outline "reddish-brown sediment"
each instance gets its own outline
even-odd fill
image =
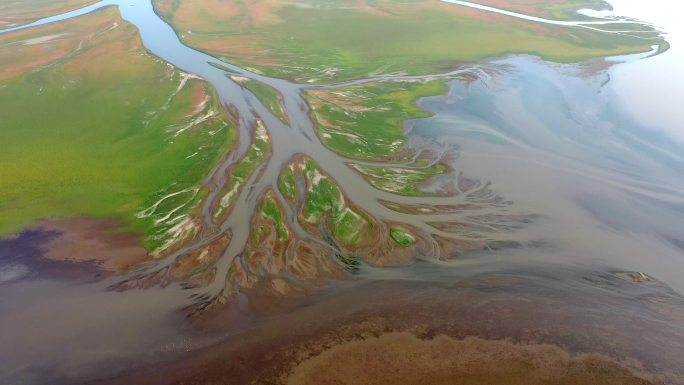
[[[515,229],[530,218],[524,215],[472,215],[464,217],[468,222],[434,223],[438,230],[454,232],[454,238],[432,234],[414,226],[378,219],[360,208],[341,190],[345,209],[353,210],[361,224],[360,237],[351,242],[335,233],[329,211],[319,217],[306,218],[304,202],[308,199],[314,178],[330,178],[326,173],[318,169],[315,177],[306,173],[307,156],[295,156],[286,166],[293,170],[295,180],[305,180],[304,186],[296,185],[295,199],[283,202],[275,191],[268,190],[259,197],[256,213],[250,224],[251,232],[243,251],[232,260],[225,279],[225,289],[222,296],[197,304],[196,311],[203,311],[222,302],[246,299],[264,311],[273,306],[277,309],[279,299],[314,292],[328,281],[344,281],[353,276],[362,262],[377,267],[399,266],[413,264],[419,257],[430,256],[443,260],[485,248],[500,248],[515,245],[486,236],[492,232],[501,233]],[[193,287],[203,286],[215,279],[211,267],[231,241],[227,238],[208,247],[213,251],[201,249],[191,255],[179,257],[175,266],[168,266],[159,271],[147,272],[114,286],[116,289],[147,288],[157,284],[164,286],[176,280]],[[504,205],[509,203],[491,191],[488,185],[458,175],[459,191],[477,203]],[[264,202],[267,198],[272,200],[281,212],[282,222],[278,224],[262,215]],[[390,235],[389,228],[401,226],[414,237],[415,241],[408,245],[400,245]],[[431,206],[434,212],[452,212],[465,209],[464,205]],[[193,270],[198,260],[204,258],[207,262],[199,274],[188,274],[188,269]],[[296,224],[287,221],[284,206],[289,206],[296,214]],[[285,236],[278,235],[284,230]]]
[[[424,255],[428,255],[432,252],[430,240],[423,231],[415,227],[402,223],[386,222],[385,225],[387,229],[394,227],[400,227],[414,236],[415,242],[409,245],[401,245],[395,241],[389,236],[382,234],[378,237],[374,247],[369,250],[364,256],[364,260],[370,265],[383,267],[407,265],[416,262],[417,256]]]
[[[366,13],[378,16],[391,16],[391,14],[387,12],[382,8],[382,4],[380,3],[369,4],[369,0],[357,0],[355,7],[359,12]]]
[[[380,203],[392,210],[402,213],[415,215],[430,214],[447,214],[463,212],[470,210],[478,209],[480,206],[471,203],[467,203],[446,205],[418,204],[410,204],[398,203],[380,199]]]
[[[141,238],[139,234],[123,230],[123,226],[115,220],[98,218],[67,218],[65,219],[45,220],[40,222],[37,227],[49,231],[57,231],[59,235],[50,240],[42,246],[44,250],[44,257],[52,260],[76,263],[87,263],[109,272],[121,272],[150,259],[148,253],[141,245]]]
[[[533,16],[544,17],[550,17],[552,16],[546,9],[555,5],[564,2],[561,0],[518,0],[514,1],[506,0],[478,0],[477,2],[480,4]],[[607,4],[608,3],[604,2],[601,8],[606,8]],[[568,9],[568,14],[570,14],[572,10]]]
[[[455,339],[442,335],[429,339],[421,339],[410,332],[383,334],[379,336],[357,340],[331,347],[317,356],[305,360],[295,367],[291,375],[286,376],[285,383],[292,385],[356,384],[373,385],[389,384],[402,385],[427,383],[433,385],[477,385],[488,384],[511,385],[533,385],[610,384],[621,385],[636,384],[645,385],[650,383],[605,358],[588,356],[573,358],[566,352],[556,347],[547,345],[516,345],[502,341],[490,341],[477,338]]]
[[[260,198],[258,207],[251,223],[251,234],[242,256],[233,260],[227,279],[227,284],[230,294],[243,293],[249,297],[251,303],[262,309],[276,306],[280,298],[305,291],[313,283],[327,279],[341,279],[345,277],[344,270],[334,259],[326,256],[333,252],[332,248],[297,237],[285,219],[285,214],[281,203],[273,191],[267,190]],[[275,202],[282,216],[282,225],[286,233],[283,238],[278,231],[277,224],[272,220],[262,215],[264,202],[268,198]]]
[[[663,288],[624,280],[612,274],[590,273],[564,278],[548,279],[546,270],[539,276],[525,274],[485,274],[454,283],[381,281],[333,288],[320,295],[304,296],[279,301],[280,309],[263,317],[245,305],[232,304],[215,308],[192,320],[203,335],[229,330],[234,332],[218,344],[184,354],[176,360],[121,374],[104,384],[144,383],[149,384],[361,384],[385,383],[412,384],[423,382],[438,384],[642,384],[655,383],[684,384],[684,332],[678,327],[684,319],[682,299]],[[449,378],[463,378],[465,382],[448,382]],[[392,374],[401,374],[402,383]]]
[[[179,256],[171,267],[170,272],[176,279],[184,279],[193,282],[193,286],[204,286],[212,281],[213,276],[210,272],[215,264],[219,259],[231,240],[231,233],[224,233],[213,241],[204,246]]]
[[[69,33],[64,33],[60,26],[55,24],[49,24],[37,29],[28,29],[0,35],[0,81],[8,81],[12,80],[64,58],[71,53],[77,50],[86,39],[92,47],[100,45],[105,41],[115,46],[110,40],[112,34],[101,34],[105,31],[122,23],[116,9],[110,9],[96,13],[96,16],[85,18],[78,18],[71,23]],[[125,49],[129,49],[131,45],[126,42]],[[108,45],[105,49],[112,50]],[[122,48],[117,46],[116,50]]]
[[[28,23],[38,19],[47,17],[66,12],[86,6],[97,2],[99,0],[63,0],[49,2],[13,1],[4,3],[0,17],[0,29],[8,28],[12,26],[20,25]]]
[[[161,269],[150,272],[144,272],[112,285],[110,289],[120,291],[134,289],[148,289],[155,286],[165,287],[174,282],[182,282],[186,288],[195,287],[204,287],[211,283],[215,278],[215,272],[214,265],[222,255],[231,240],[231,233],[224,233],[201,247],[180,255],[176,259],[174,263]]]
[[[484,240],[462,239],[459,240],[451,238],[444,237],[437,235],[432,235],[433,238],[437,243],[441,251],[440,260],[446,260],[461,256],[468,252],[481,250],[487,246],[487,242]]]

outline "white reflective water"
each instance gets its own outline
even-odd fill
[[[667,0],[652,0],[647,2],[636,0],[611,0],[614,9],[612,14],[627,15],[651,22],[663,30],[671,48],[664,53],[651,58],[617,67],[611,72],[612,76],[611,89],[615,98],[619,99],[623,107],[644,125],[654,130],[666,133],[672,139],[684,144],[684,111],[681,106],[684,98],[684,27],[681,18],[684,7],[684,3]]]

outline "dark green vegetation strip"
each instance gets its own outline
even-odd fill
[[[289,233],[283,221],[284,214],[272,195],[273,194],[268,194],[265,198],[261,207],[261,213],[262,217],[271,221],[275,225],[277,233],[278,239],[282,241],[288,239]]]

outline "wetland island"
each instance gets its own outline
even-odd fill
[[[684,99],[684,87],[677,66],[684,64],[684,37],[670,16],[677,8],[664,0],[648,6],[632,0],[480,0],[471,2],[451,0],[0,0],[0,359],[0,383],[5,384],[590,384],[684,384],[684,125],[671,101]]]

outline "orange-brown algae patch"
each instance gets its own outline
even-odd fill
[[[77,9],[95,3],[100,0],[60,0],[56,1],[52,0],[47,1],[43,0],[24,0],[20,1],[5,1],[0,8],[0,27],[2,29],[24,24],[43,18]]]
[[[129,29],[135,27],[123,25],[117,9],[111,8],[96,12],[86,17],[78,17],[70,22],[68,34],[64,32],[64,26],[60,23],[55,23],[44,25],[39,28],[34,28],[12,32],[0,35],[0,81],[12,80],[48,65],[55,63],[80,49],[83,42],[87,40],[90,47],[99,47],[110,52],[114,47],[122,52],[128,50],[131,44],[117,41],[117,34],[102,34],[111,29]],[[81,53],[79,63],[87,62],[89,67],[98,68],[98,66],[88,61],[112,57],[92,49]],[[108,72],[99,70],[96,75],[100,76]],[[86,67],[80,66],[77,70],[83,71]]]
[[[363,256],[364,261],[374,266],[383,267],[408,265],[414,263],[418,257],[432,254],[431,243],[427,234],[417,228],[401,223],[386,222],[385,226],[387,233],[377,234],[375,246],[366,252]],[[415,242],[409,245],[402,246],[389,236],[389,228],[397,227],[410,234],[415,238]]]
[[[382,8],[380,3],[369,4],[369,0],[357,0],[355,9],[361,12],[379,16],[391,16],[391,14],[386,11]]]
[[[461,256],[466,253],[474,251],[481,250],[487,246],[487,242],[485,240],[465,239],[449,238],[433,234],[432,236],[439,246],[440,252],[439,260],[447,260]]]
[[[44,257],[52,260],[79,263],[90,263],[103,270],[114,272],[121,272],[150,259],[149,253],[141,246],[141,235],[122,230],[122,225],[111,219],[89,218],[66,218],[68,219],[47,220],[40,222],[38,227],[43,230],[59,232],[58,236],[48,241],[43,247],[45,252]]]
[[[375,385],[386,384],[404,385],[426,383],[437,385],[457,384],[462,385],[490,384],[511,385],[569,385],[573,384],[616,385],[645,385],[650,383],[611,361],[597,356],[572,357],[561,349],[548,345],[515,345],[507,342],[470,338],[459,340],[442,335],[429,339],[421,339],[408,332],[385,334],[375,337],[347,342],[330,348],[318,355],[303,361],[296,366],[285,382],[290,385],[353,384]]]

